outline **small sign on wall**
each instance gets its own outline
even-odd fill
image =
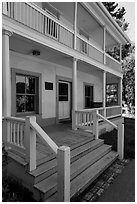
[[[45,90],[53,90],[53,83],[51,82],[45,82]]]

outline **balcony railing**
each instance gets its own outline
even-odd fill
[[[45,35],[69,47],[73,49],[74,47],[74,30],[73,30],[55,18],[39,7],[35,4],[27,2],[3,2],[2,7],[2,13],[13,19],[18,22],[24,24],[24,25],[37,31],[40,33]],[[104,56],[105,54],[106,61],[106,65],[118,71],[122,71],[121,70],[120,62],[119,62],[112,57],[105,53],[104,52],[101,48],[99,48],[90,41],[86,39],[77,33],[77,51],[78,51],[99,62],[103,64],[104,62]]]
[[[112,68],[118,71],[121,71],[121,63],[106,53],[105,52],[106,60],[106,64],[107,66]]]

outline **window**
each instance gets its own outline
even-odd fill
[[[81,52],[82,52],[86,54],[88,54],[88,44],[83,40],[81,40]],[[79,32],[81,36],[85,38],[86,40],[90,40],[89,39],[88,35],[81,30],[79,31],[81,32]]]
[[[18,74],[16,74],[16,113],[21,113],[30,112],[37,113],[38,105],[38,77],[26,75]]]
[[[107,84],[106,87],[106,100],[107,106],[117,105],[118,103],[118,84]]]
[[[85,85],[85,108],[92,108],[93,104],[93,86],[87,85]]]

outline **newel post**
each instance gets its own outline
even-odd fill
[[[121,159],[121,161],[124,157],[124,124],[118,124],[118,145],[117,143],[118,150],[117,150],[119,155],[119,159]]]
[[[10,140],[10,122],[8,120],[4,119],[3,118],[2,125],[2,141],[4,144],[5,148],[7,148],[7,144]]]
[[[30,116],[32,117],[27,116],[26,118],[25,125],[25,139],[24,137],[25,141],[26,155],[26,160],[29,164],[29,171],[31,171],[35,169],[36,169],[36,135],[35,130],[34,132],[30,126],[30,122],[36,122],[36,117],[34,116]]]
[[[64,146],[58,148],[57,157],[57,201],[60,202],[70,202],[70,148],[65,146]]]
[[[99,134],[99,130],[98,119],[98,110],[94,110],[96,111],[93,111],[93,134],[95,135],[95,139],[98,139]]]

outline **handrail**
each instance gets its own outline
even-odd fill
[[[30,125],[31,127],[36,133],[39,137],[43,137],[42,138],[51,149],[57,156],[57,151],[58,147],[55,143],[44,131],[39,125],[35,122],[30,121]]]
[[[106,56],[114,61],[120,65],[121,65],[121,62],[120,62],[111,56],[109,54],[105,52],[105,54]]]
[[[77,110],[75,111],[76,113],[81,112],[91,112],[97,110],[103,110],[105,108],[102,107],[100,108],[85,109]]]
[[[110,106],[104,108],[108,109],[119,108],[121,108],[121,106],[119,105],[116,106],[112,106],[108,107]]]
[[[25,122],[25,118],[20,118],[9,116],[11,117],[8,116],[6,117],[1,118],[5,120],[15,121],[16,120],[18,122]]]
[[[103,116],[101,114],[97,113],[97,117],[98,116],[108,123],[116,129],[118,129],[118,127],[113,123]]]

